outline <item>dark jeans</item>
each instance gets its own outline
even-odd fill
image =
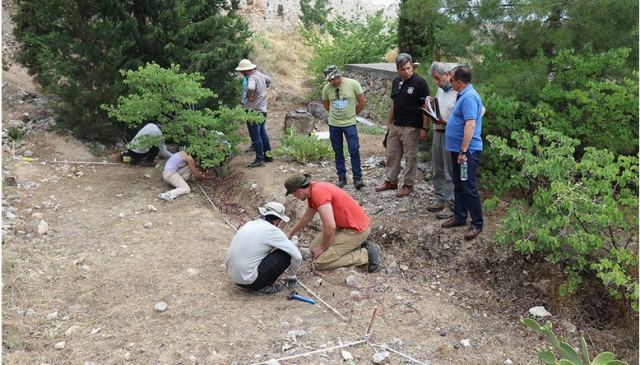
[[[152,146],[147,153],[137,153],[131,150],[127,150],[128,155],[131,157],[132,161],[133,164],[137,164],[141,162],[153,163],[153,162],[159,151],[159,148],[156,146]]]
[[[477,179],[477,171],[482,151],[469,151],[467,158],[467,174],[468,178],[465,182],[460,180],[460,165],[458,162],[458,152],[451,152],[452,166],[452,177],[454,185],[454,192],[455,202],[454,209],[455,219],[459,222],[466,222],[468,214],[471,215],[471,224],[477,228],[482,229],[483,225],[482,204],[478,190]]]
[[[258,276],[252,284],[245,284],[247,285],[238,284],[239,286],[256,291],[273,284],[278,278],[290,265],[291,256],[287,253],[279,249],[276,249],[265,257],[258,266]]]
[[[256,160],[264,161],[266,152],[271,150],[269,139],[265,126],[266,122],[267,113],[262,113],[265,119],[260,123],[247,123],[247,127],[249,132],[252,143],[255,147]]]
[[[346,177],[346,171],[343,147],[343,134],[346,139],[351,162],[352,171],[354,179],[362,177],[361,162],[359,148],[359,140],[356,125],[345,127],[329,126],[330,139],[335,155],[335,160],[337,175],[341,178]]]

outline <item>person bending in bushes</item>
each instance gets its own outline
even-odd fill
[[[190,193],[190,187],[186,181],[194,177],[195,179],[202,180],[209,179],[206,172],[197,167],[194,158],[185,152],[181,150],[180,152],[173,154],[166,163],[162,175],[163,179],[168,183],[174,187],[174,189],[158,195],[158,198],[168,201],[171,201],[180,196]]]

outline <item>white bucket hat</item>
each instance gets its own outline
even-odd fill
[[[258,208],[259,211],[262,216],[273,215],[281,219],[285,222],[289,222],[290,218],[284,214],[285,208],[283,204],[276,202],[269,202],[263,206]]]
[[[239,63],[235,70],[238,71],[246,71],[255,69],[257,66],[254,64],[248,59],[242,59]]]

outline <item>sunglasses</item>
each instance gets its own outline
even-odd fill
[[[340,89],[338,88],[336,88],[336,99],[340,99]]]

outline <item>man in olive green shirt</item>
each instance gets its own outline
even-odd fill
[[[362,180],[362,173],[359,146],[359,141],[356,124],[356,116],[364,107],[366,103],[362,87],[358,81],[342,76],[336,66],[329,66],[324,70],[325,80],[329,82],[323,87],[322,96],[324,108],[329,112],[329,125],[330,139],[335,155],[335,161],[338,178],[337,186],[341,188],[347,184],[345,161],[343,149],[343,134],[346,139],[351,162],[354,186],[359,189],[365,186]]]

